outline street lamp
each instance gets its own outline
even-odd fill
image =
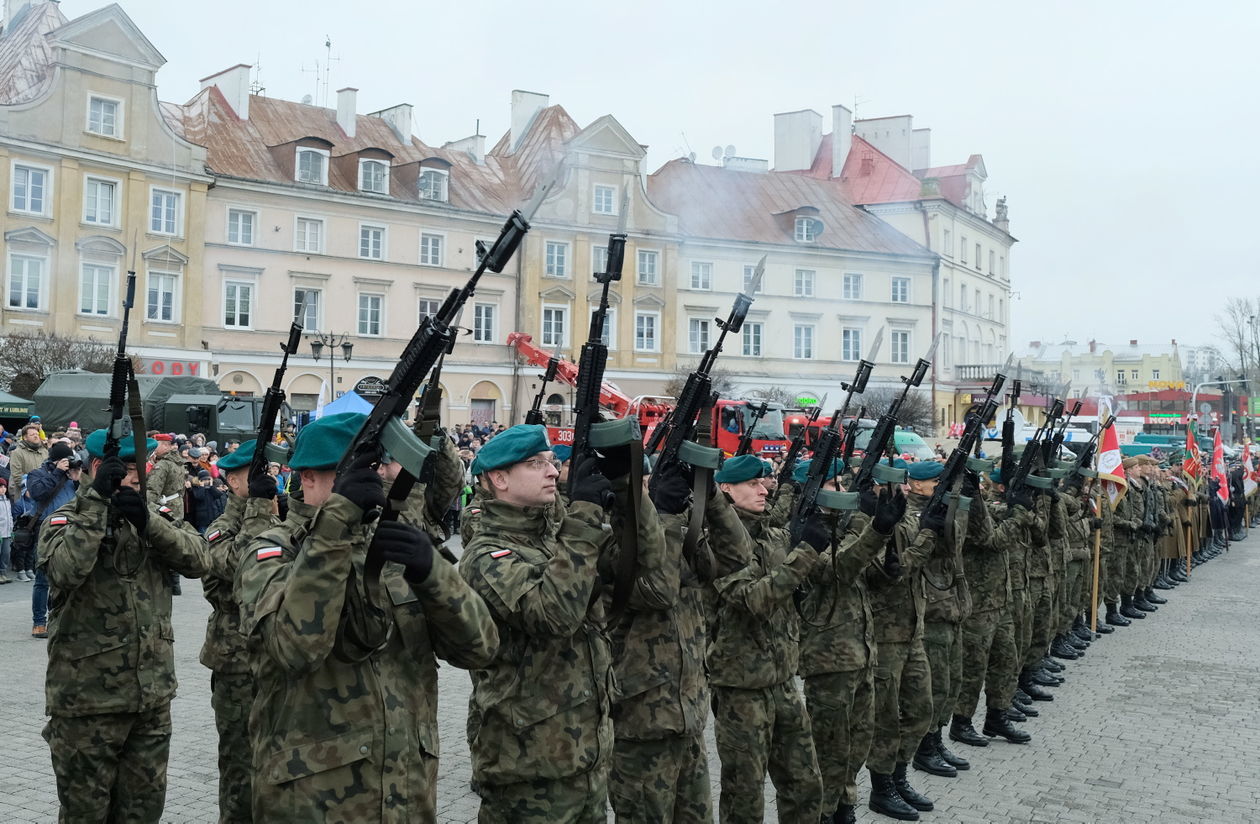
[[[337,335],[328,333],[315,332],[307,336],[311,348],[313,357],[316,362],[320,360],[325,347],[329,348],[330,385],[329,394],[329,404],[335,400],[335,348],[341,348],[345,363],[351,361],[354,344],[349,340],[348,332]]]

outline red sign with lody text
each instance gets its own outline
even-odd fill
[[[174,360],[152,359],[142,359],[145,373],[156,376],[182,376],[201,377],[201,363]]]

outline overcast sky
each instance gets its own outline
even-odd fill
[[[932,164],[961,163],[974,152],[986,159],[989,214],[998,195],[1008,196],[1012,232],[1019,240],[1011,257],[1013,342],[1021,347],[1034,339],[1212,343],[1215,312],[1226,296],[1259,295],[1260,221],[1251,212],[1260,181],[1259,3],[1243,1],[1188,4],[1131,0],[1092,2],[926,2],[704,3],[685,0],[606,3],[583,0],[361,3],[273,0],[172,3],[168,0],[122,0],[121,5],[170,62],[158,75],[161,99],[183,102],[197,92],[199,79],[236,63],[259,63],[266,95],[295,100],[317,92],[313,68],[325,65],[325,35],[332,38],[331,90],[355,85],[361,114],[405,102],[415,104],[417,136],[433,145],[471,134],[478,119],[491,144],[507,129],[512,88],[547,93],[582,125],[611,113],[649,150],[648,170],[693,150],[704,163],[715,145],[733,144],[741,156],[772,158],[772,113],[813,107],[829,121],[831,104],[857,105],[858,118],[911,113],[917,127],[932,128]],[[102,5],[96,0],[64,0],[62,10],[70,19]]]

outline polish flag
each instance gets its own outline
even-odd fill
[[[1214,434],[1211,477],[1217,479],[1218,483],[1217,495],[1227,506],[1230,498],[1229,482],[1226,468],[1220,431],[1218,427]]]
[[[1116,429],[1113,425],[1103,432],[1097,462],[1097,470],[1099,478],[1113,508],[1127,490],[1127,478],[1122,462],[1122,456]]]
[[[1245,444],[1242,459],[1243,467],[1244,493],[1249,496],[1256,490],[1257,484],[1254,474],[1252,462],[1251,445],[1250,439]]]

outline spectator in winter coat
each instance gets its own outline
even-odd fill
[[[12,581],[4,573],[8,571],[11,558],[13,527],[12,505],[7,496],[8,482],[6,478],[0,478],[0,584],[6,584]]]
[[[40,425],[36,422],[22,426],[19,444],[10,452],[10,498],[15,501],[22,493],[25,476],[42,465],[48,458],[48,450],[44,445]]]
[[[188,491],[189,509],[185,518],[199,533],[204,534],[207,528],[226,510],[226,495],[213,486],[213,480],[209,471],[201,470],[198,474],[197,482]]]

